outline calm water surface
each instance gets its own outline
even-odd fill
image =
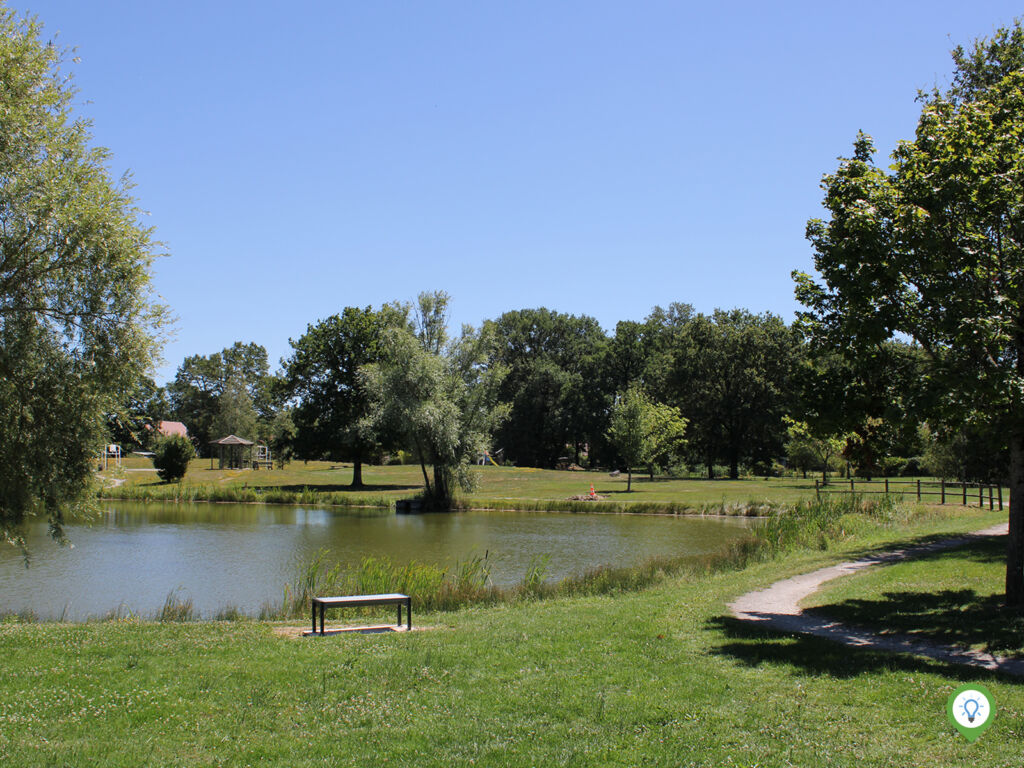
[[[82,619],[119,610],[154,615],[172,590],[192,599],[195,610],[205,617],[230,604],[254,616],[265,603],[280,604],[285,584],[321,549],[328,550],[328,563],[356,564],[367,555],[384,555],[403,563],[411,560],[446,565],[488,552],[494,584],[509,585],[520,581],[535,556],[549,555],[548,578],[556,580],[603,564],[632,565],[654,555],[701,555],[718,551],[744,532],[751,521],[734,518],[699,518],[511,512],[360,516],[344,511],[277,506],[214,504],[173,505],[118,502],[109,504],[106,513],[89,525],[68,525],[66,531],[74,547],[60,547],[47,538],[45,523],[35,524],[26,531],[32,558],[27,570],[20,554],[11,547],[0,547],[0,610],[32,609],[40,618]]]

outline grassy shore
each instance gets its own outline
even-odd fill
[[[736,596],[772,581],[874,550],[980,528],[1001,518],[998,513],[947,509],[912,513],[831,517],[827,526],[778,527],[779,548],[748,559],[746,567],[680,573],[639,592],[533,599],[416,616],[421,633],[303,639],[284,637],[279,624],[250,621],[190,623],[103,622],[79,625],[0,623],[5,673],[0,679],[0,763],[13,766],[80,765],[471,765],[832,765],[836,766],[1019,765],[1024,726],[1024,684],[988,673],[920,659],[846,649],[815,639],[767,634],[728,618],[724,605]],[[946,696],[964,681],[981,681],[993,694],[999,711],[994,726],[972,746],[950,728],[944,710]]]
[[[634,476],[631,492],[626,492],[626,476],[611,477],[607,472],[562,471],[492,466],[475,468],[479,489],[458,499],[459,506],[467,508],[542,509],[557,511],[643,512],[760,514],[768,509],[810,498],[814,495],[814,478],[749,478],[737,480],[690,480],[659,477]],[[104,497],[143,500],[220,501],[320,504],[346,506],[385,506],[420,493],[424,484],[419,466],[364,466],[362,488],[351,488],[351,464],[323,462],[291,462],[286,468],[256,471],[211,469],[210,460],[195,459],[182,483],[161,483],[147,459],[131,457],[120,471],[113,468],[102,474]],[[602,501],[569,501],[570,497],[589,494],[592,486]]]

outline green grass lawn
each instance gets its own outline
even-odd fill
[[[803,604],[816,612],[851,623],[871,627],[886,633],[902,633],[942,643],[962,645],[999,654],[1024,655],[1024,618],[1008,613],[1001,604],[1005,581],[1005,537],[991,537],[954,550],[931,553],[909,561],[874,568],[862,573],[826,584],[823,590],[809,597]]]
[[[972,530],[997,521],[997,514],[948,510],[926,514],[911,523],[870,525],[823,550],[795,552],[780,560],[699,577],[671,578],[645,591],[608,596],[552,599],[415,616],[416,623],[432,629],[416,633],[298,639],[280,637],[272,624],[252,621],[172,624],[113,622],[78,625],[0,623],[4,673],[0,678],[0,764],[14,766],[414,765],[621,766],[881,766],[938,765],[1018,766],[1024,730],[1024,681],[922,659],[847,649],[816,639],[762,633],[727,617],[725,603],[740,594],[793,574],[911,540]],[[972,745],[953,731],[945,716],[945,698],[964,681],[980,681],[992,692],[999,712],[993,727]]]
[[[564,501],[573,496],[588,494],[592,484],[596,493],[607,498],[607,504],[672,504],[699,510],[704,506],[757,503],[791,503],[814,495],[814,479],[787,478],[724,480],[688,480],[657,477],[653,482],[645,476],[634,475],[631,492],[626,493],[626,476],[611,477],[607,472],[578,472],[490,466],[473,469],[479,480],[479,487],[464,500],[468,506],[510,506],[526,501]],[[323,462],[293,462],[283,469],[261,470],[212,470],[209,458],[192,461],[181,486],[196,489],[254,488],[300,492],[307,488],[316,493],[339,494],[339,501],[390,501],[411,496],[421,491],[424,483],[419,465],[391,466],[363,466],[363,489],[351,489],[351,464]],[[147,458],[129,457],[120,471],[112,469],[100,476],[107,480],[118,478],[128,486],[157,493],[173,493],[176,488],[160,482]]]

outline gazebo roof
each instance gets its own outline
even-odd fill
[[[239,437],[232,434],[217,440],[210,441],[210,445],[234,446],[232,445],[249,446],[254,445],[254,442]]]

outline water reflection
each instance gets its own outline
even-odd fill
[[[179,589],[205,617],[229,605],[255,615],[265,602],[279,603],[284,585],[321,549],[328,549],[328,561],[355,564],[368,555],[387,556],[401,563],[416,560],[450,566],[459,560],[488,551],[494,583],[506,585],[519,581],[535,555],[549,555],[549,578],[558,579],[603,564],[632,564],[654,555],[703,555],[723,548],[749,525],[748,520],[510,512],[397,516],[385,510],[331,510],[297,507],[225,504],[145,504],[116,502],[96,521],[66,526],[73,548],[59,547],[47,537],[45,523],[34,523],[25,532],[33,558],[27,571],[18,550],[0,547],[0,610],[30,609],[43,618],[100,616],[122,607],[148,616],[159,610],[169,592]]]

